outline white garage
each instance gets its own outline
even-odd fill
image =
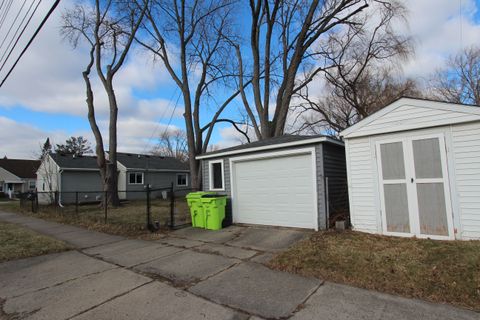
[[[480,239],[480,107],[408,98],[401,98],[383,109],[359,122],[341,133],[345,140],[348,180],[351,223],[355,230],[389,235],[449,240],[454,239]]]
[[[256,224],[318,229],[317,208],[316,171],[314,159],[316,150],[312,149],[300,153],[296,153],[286,155],[282,153],[268,153],[260,155],[241,157],[230,159],[232,178],[232,199],[233,211],[237,214],[233,215],[233,222],[238,223]]]
[[[313,229],[326,229],[329,211],[327,205],[335,203],[336,207],[347,207],[347,202],[336,201],[333,194],[330,198],[326,197],[327,180],[332,189],[343,183],[346,191],[346,172],[343,143],[325,136],[283,136],[208,153],[198,157],[202,161],[203,189],[229,195],[229,210],[232,223],[252,224]],[[327,175],[330,179],[324,180]]]

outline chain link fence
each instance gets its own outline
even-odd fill
[[[18,195],[21,210],[40,215],[54,215],[68,219],[76,219],[85,222],[85,224],[102,223],[135,230],[147,229],[151,231],[162,229],[177,229],[191,224],[191,217],[185,196],[193,189],[185,188],[176,188],[172,185],[168,187],[158,188],[151,188],[146,186],[144,190],[130,190],[118,191],[120,205],[116,207],[106,206],[104,200],[107,196],[107,191],[83,191],[26,192]]]

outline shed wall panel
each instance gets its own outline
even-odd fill
[[[370,138],[363,138],[349,139],[346,145],[346,158],[349,182],[348,186],[350,210],[351,221],[354,230],[373,233],[377,233],[377,221],[379,214],[375,199],[377,191],[374,179],[375,175],[374,171],[375,169],[372,154],[372,150]]]
[[[457,196],[460,208],[460,221],[461,225],[462,239],[480,239],[480,150],[480,122],[476,123],[453,125],[451,129],[452,133],[453,151],[457,189]]]

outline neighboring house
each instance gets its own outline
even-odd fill
[[[6,194],[12,197],[17,193],[20,192],[34,191],[36,187],[36,172],[41,162],[37,160],[11,159],[4,158],[0,160],[0,193]]]
[[[38,171],[38,181],[39,201],[52,203],[55,191],[62,191],[58,193],[60,203],[70,203],[76,201],[77,193],[80,202],[96,201],[102,199],[102,183],[96,157],[92,156],[79,156],[56,154],[49,154],[42,163]],[[136,199],[145,198],[146,185],[149,184],[152,189],[167,188],[173,183],[176,188],[184,188],[189,186],[189,171],[187,165],[174,158],[136,154],[117,153],[118,177],[118,189],[120,199]],[[152,197],[159,196],[161,191],[152,192]]]
[[[329,203],[335,203],[336,208],[348,206],[346,191],[346,173],[344,147],[342,142],[325,136],[287,136],[268,139],[204,154],[197,157],[202,163],[203,187],[205,191],[214,191],[229,196],[227,212],[235,223],[268,225],[314,229],[327,229]],[[338,191],[328,193],[326,189],[326,178],[329,178],[329,189]],[[344,190],[343,196],[339,191]]]
[[[117,160],[119,173],[118,184],[119,195],[121,199],[129,199],[144,198],[146,193],[138,191],[144,191],[147,183],[151,189],[168,188],[173,184],[175,188],[186,188],[190,186],[189,168],[187,163],[184,163],[177,159],[172,157],[155,156],[149,155],[126,153],[117,153]],[[162,191],[155,191],[152,196],[158,196]]]
[[[76,192],[78,192],[79,202],[88,202],[100,200],[102,197],[102,186],[100,172],[97,165],[96,157],[90,156],[82,156],[66,155],[53,153],[45,157],[40,166],[37,172],[37,182],[38,198],[40,203],[50,203],[55,201],[55,195],[60,203],[70,203],[76,201]],[[55,191],[60,191],[56,196]]]
[[[480,107],[408,98],[402,98],[340,133],[345,139],[349,186],[350,208],[351,222],[354,230],[389,235],[439,239],[480,239]]]

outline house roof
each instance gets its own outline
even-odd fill
[[[57,153],[52,153],[50,155],[57,165],[62,169],[83,169],[98,170],[97,160],[97,156],[80,156],[68,155]]]
[[[347,138],[359,137],[392,132],[403,131],[468,122],[476,121],[480,121],[480,106],[452,103],[441,101],[407,97],[401,97],[378,111],[360,121],[354,125],[340,132],[340,136]]]
[[[197,159],[202,159],[218,157],[242,153],[260,151],[279,148],[324,142],[337,144],[344,146],[342,141],[323,135],[285,135],[283,136],[270,138],[228,148],[218,150],[211,152],[205,153],[197,157]]]
[[[7,159],[3,158],[5,159],[0,159],[0,167],[1,167],[11,173],[20,178],[32,178],[32,179],[36,178],[36,171],[40,165],[41,161],[37,160],[13,159]]]
[[[127,153],[117,153],[117,161],[122,165],[128,169],[143,169],[156,170],[179,171],[188,171],[189,167],[187,163],[184,163],[177,159],[172,157],[167,157],[150,155]]]

